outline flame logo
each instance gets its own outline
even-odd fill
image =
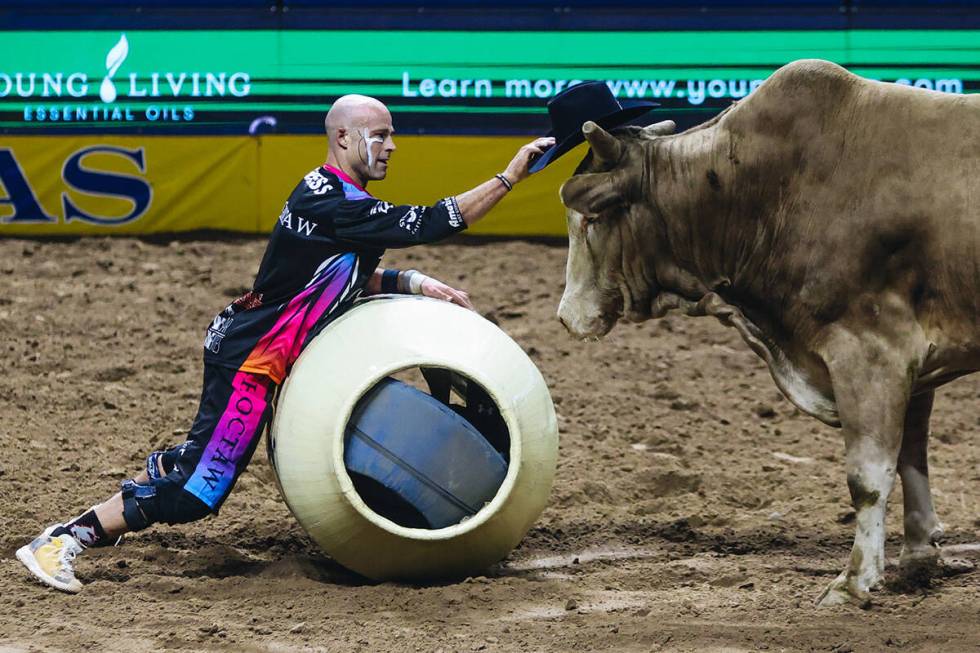
[[[103,80],[100,87],[100,97],[103,102],[108,104],[114,102],[117,97],[116,85],[112,82],[112,78],[127,57],[129,52],[129,47],[125,34],[121,34],[120,38],[116,45],[107,53],[105,65],[107,70],[107,75]]]

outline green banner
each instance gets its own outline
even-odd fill
[[[0,130],[8,133],[86,131],[225,133],[269,132],[308,133],[320,130],[323,113],[337,96],[351,92],[377,96],[392,108],[400,131],[479,133],[539,131],[547,124],[543,106],[549,97],[579,80],[604,79],[619,97],[657,99],[661,114],[702,119],[750,92],[780,65],[801,58],[826,58],[867,77],[953,93],[980,92],[980,31],[879,30],[869,31],[483,32],[440,31],[115,31],[0,32]]]

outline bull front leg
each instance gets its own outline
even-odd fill
[[[934,508],[929,481],[927,457],[930,418],[933,404],[934,392],[930,391],[911,398],[905,420],[904,431],[898,462],[898,472],[902,480],[904,516],[904,540],[900,561],[902,572],[909,579],[918,579],[925,575],[933,575],[937,570],[939,562],[938,543],[944,532]]]
[[[894,483],[910,390],[917,368],[909,346],[902,346],[877,333],[869,332],[859,333],[839,330],[828,338],[824,359],[829,371],[845,440],[847,485],[856,514],[856,534],[847,567],[825,590],[817,601],[822,606],[855,603],[864,608],[870,605],[870,592],[881,584],[885,564],[886,504]]]

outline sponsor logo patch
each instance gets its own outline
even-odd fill
[[[326,178],[322,176],[315,170],[307,174],[304,178],[305,183],[314,195],[321,195],[334,188],[333,187]]]
[[[416,236],[421,226],[421,218],[423,207],[419,206],[411,206],[407,212],[402,217],[399,221],[399,226]]]
[[[383,201],[379,201],[370,209],[369,215],[386,214],[394,205],[390,203]]]
[[[296,232],[302,235],[311,236],[317,225],[313,222],[297,216],[294,224],[294,217],[287,204],[283,209],[278,220],[280,225],[288,229]]]
[[[256,308],[262,305],[262,293],[258,293],[253,290],[246,293],[234,301],[232,305],[238,309],[245,310]]]
[[[96,538],[96,532],[93,527],[76,524],[71,527],[70,530],[73,537],[84,545],[89,546],[95,542]]]
[[[228,328],[231,324],[233,320],[233,310],[230,306],[216,316],[209,327],[204,342],[204,348],[216,355],[219,351],[221,342],[225,336]]]
[[[448,223],[451,227],[456,228],[462,226],[463,222],[464,222],[456,198],[452,196],[443,200],[448,212]]]

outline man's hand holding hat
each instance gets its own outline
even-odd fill
[[[526,178],[530,173],[529,169],[535,160],[543,154],[546,149],[555,145],[555,138],[548,136],[539,138],[521,147],[503,173],[509,182],[510,181],[512,185]]]

